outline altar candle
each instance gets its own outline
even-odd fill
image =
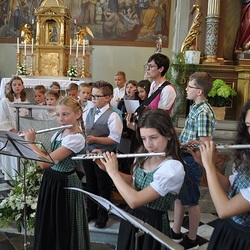
[[[74,19],[74,25],[76,25],[76,19]]]
[[[24,43],[24,56],[26,56],[26,40]]]
[[[33,55],[34,49],[34,38],[32,38],[31,52],[32,56]]]
[[[76,44],[76,58],[78,58],[78,41]]]
[[[85,56],[85,39],[83,39],[83,48],[82,55]]]
[[[17,53],[19,54],[20,53],[19,46],[19,37],[17,37]]]
[[[71,57],[72,51],[72,39],[70,39],[70,50],[69,54]]]

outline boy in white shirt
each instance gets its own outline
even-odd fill
[[[118,71],[115,75],[114,79],[116,87],[113,90],[113,97],[110,102],[111,106],[116,107],[117,107],[117,105],[124,96],[125,95],[125,91],[126,75],[123,71]]]

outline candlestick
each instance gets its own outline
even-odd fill
[[[85,56],[85,40],[83,38],[83,46],[82,50],[83,48],[82,55]]]
[[[18,76],[18,71],[20,64],[20,60],[19,56],[20,56],[19,52],[17,52],[16,59],[16,73]]]
[[[83,54],[82,59],[82,65],[81,74],[81,78],[85,78],[85,57]]]
[[[32,38],[31,52],[32,56],[33,55],[34,49],[34,38]]]
[[[72,39],[70,39],[70,50],[69,54],[71,57],[72,51]]]
[[[30,64],[30,75],[32,76],[34,74],[33,71],[33,63],[34,57],[33,52],[32,52]]]
[[[26,40],[24,43],[24,56],[26,56]]]
[[[17,53],[19,54],[20,53],[19,46],[19,37],[17,37]]]
[[[76,58],[78,58],[78,42],[77,40],[76,47]]]

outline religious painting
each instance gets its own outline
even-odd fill
[[[171,0],[85,0],[81,1],[77,0],[65,0],[64,3],[70,11],[72,15],[71,26],[71,33],[73,36],[75,30],[85,26],[89,27],[94,35],[94,38],[89,37],[92,44],[134,46],[152,46],[155,42],[160,37],[164,46],[167,46],[169,37],[169,28],[170,16]]]
[[[170,18],[171,0],[63,0],[64,4],[69,10],[72,17],[70,21],[70,32],[72,39],[75,39],[75,34],[81,29],[86,26],[93,32],[94,38],[90,36],[88,38],[93,45],[111,45],[134,46],[150,46],[154,45],[156,40],[160,39],[164,47],[168,46],[169,34],[169,26]],[[34,14],[34,9],[39,7],[43,0],[2,0],[0,3],[0,41],[20,36],[20,32],[19,28],[23,23],[32,26],[35,37],[35,28],[36,18]],[[57,35],[57,25],[51,24],[49,28],[49,35],[54,37],[48,37],[50,43],[56,43]]]

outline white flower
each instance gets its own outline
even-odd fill
[[[26,67],[22,64],[18,67],[17,71],[17,75],[27,75]]]
[[[22,171],[14,182],[14,186],[7,197],[3,199],[3,200],[0,204],[0,227],[4,225],[7,226],[10,222],[15,222],[17,226],[17,229],[20,233],[24,225],[24,215],[23,211],[25,206],[24,193],[24,176]],[[42,170],[36,162],[31,161],[25,166],[26,174],[26,185],[25,183],[26,191],[26,204],[27,208],[26,212],[27,218],[27,226],[30,231],[34,228],[35,217],[37,205],[38,198],[38,194],[42,178]]]
[[[77,70],[76,66],[71,66],[67,72],[67,75],[70,77],[77,77],[77,73],[78,75]]]

